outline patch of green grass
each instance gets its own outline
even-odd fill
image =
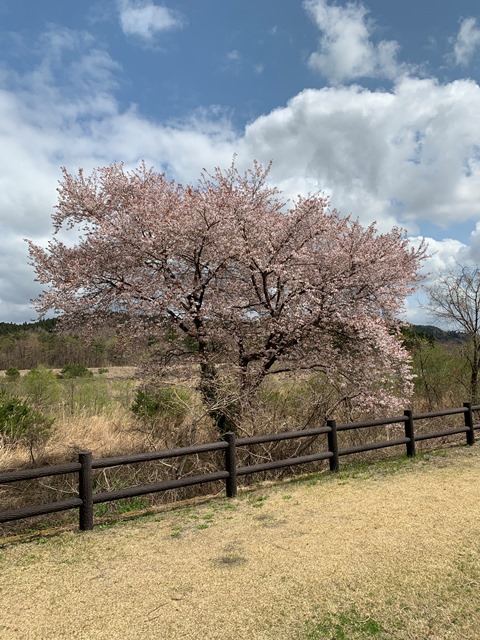
[[[211,512],[210,512],[203,515],[203,520],[207,522],[212,522],[214,518],[215,514]]]
[[[223,499],[225,500],[214,501],[212,504],[212,508],[216,511],[224,511],[222,510],[230,511],[234,511],[238,509],[238,505],[233,501],[230,499]]]
[[[254,495],[250,495],[248,499],[249,502],[254,508],[258,508],[263,506],[265,501],[268,499],[268,495],[262,495],[258,496]]]
[[[103,517],[110,513],[109,507],[108,503],[98,503],[100,504],[95,504],[93,507],[94,518],[97,517]]]
[[[322,620],[316,623],[307,623],[307,628],[305,638],[307,640],[361,640],[371,638],[386,638],[383,628],[380,623],[368,616],[366,617],[359,613],[357,609],[353,608],[339,613],[336,616],[330,615],[325,616]]]
[[[137,497],[133,497],[117,501],[118,513],[127,513],[130,511],[137,511],[147,509],[149,506],[148,500],[144,498]]]
[[[351,479],[372,479],[392,475],[415,466],[430,463],[434,466],[436,459],[442,459],[449,456],[449,449],[438,449],[429,451],[417,451],[416,457],[409,457],[405,454],[382,459],[362,460],[348,460],[342,457],[340,459],[340,471],[332,474],[325,470],[304,476],[285,479],[284,484],[314,487],[321,483],[334,481],[345,485]]]
[[[184,532],[189,531],[203,530],[208,528],[215,523],[215,518],[218,513],[224,511],[235,511],[239,505],[233,504],[226,500],[213,500],[208,505],[209,510],[205,511],[199,506],[187,506],[175,511],[175,523],[171,536],[178,539]]]
[[[388,475],[392,475],[415,464],[423,464],[436,456],[443,457],[448,453],[442,450],[428,452],[417,452],[416,456],[411,458],[406,456],[406,454],[396,457],[391,457],[384,459],[346,461],[346,460],[340,457],[340,470],[336,473],[330,473],[322,471],[310,475],[286,480],[286,483],[294,486],[298,484],[309,487],[314,487],[321,483],[334,481],[343,484],[347,483],[350,479],[368,479],[382,477]]]
[[[363,460],[347,463],[340,467],[340,471],[337,475],[338,478],[353,479],[368,479],[374,476],[380,476],[391,475],[421,460],[423,455],[420,453],[414,458],[410,458],[405,455],[389,458],[382,460]]]
[[[101,503],[94,505],[94,517],[101,517],[119,514],[127,514],[130,512],[147,510],[149,506],[149,502],[145,498],[137,497],[132,497],[119,500],[114,503]]]
[[[478,588],[480,584],[480,566],[478,560],[480,554],[474,549],[461,555],[461,557],[457,560],[456,567],[461,576],[460,584],[456,586],[457,592],[461,591],[465,592],[466,598],[478,592]]]
[[[117,518],[113,518],[106,522],[101,523],[97,525],[93,525],[95,530],[106,530],[114,527],[121,526],[125,526],[129,524],[129,522],[146,518],[148,514],[143,514],[127,519]]]

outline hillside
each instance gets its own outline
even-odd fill
[[[128,354],[116,342],[114,322],[110,328],[104,327],[103,335],[99,335],[93,343],[88,344],[79,336],[65,336],[54,331],[58,319],[47,319],[23,324],[0,322],[0,371],[12,367],[19,369],[30,369],[40,364],[53,368],[61,368],[67,364],[76,363],[91,367],[132,365],[135,349]],[[431,325],[408,325],[403,332],[405,340],[411,339],[414,335],[444,344],[461,344],[467,339],[466,335],[457,331],[447,331]],[[169,334],[167,326],[164,332],[168,339]]]
[[[415,333],[428,336],[439,342],[446,343],[464,343],[469,337],[464,333],[459,331],[449,330],[444,330],[432,325],[414,325],[411,326]]]
[[[58,321],[56,318],[52,318],[33,322],[16,323],[0,322],[0,336],[5,335],[26,333],[32,331],[32,332],[45,331],[49,333],[53,332]],[[416,333],[429,336],[440,342],[464,342],[467,338],[466,334],[462,332],[453,330],[444,330],[433,325],[424,325],[412,324],[408,326]]]
[[[0,336],[4,335],[19,334],[28,332],[41,330],[49,332],[53,331],[57,322],[57,319],[53,318],[32,322],[16,323],[0,322]]]

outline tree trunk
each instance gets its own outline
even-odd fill
[[[200,392],[209,414],[213,420],[216,427],[221,436],[230,431],[236,431],[235,421],[232,417],[230,409],[222,395],[219,383],[217,370],[215,366],[208,358],[204,345],[200,347],[201,358],[200,363]]]

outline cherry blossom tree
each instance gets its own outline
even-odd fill
[[[243,401],[247,403],[266,377],[288,370],[319,369],[337,385],[344,397],[368,407],[381,404],[393,408],[411,392],[410,361],[398,335],[398,316],[405,298],[416,287],[418,267],[424,255],[424,247],[412,249],[400,228],[382,234],[334,211],[322,194],[300,197],[290,207],[267,181],[269,170],[256,163],[242,175],[233,163],[226,171],[203,172],[197,185],[182,186],[141,164],[135,171],[127,171],[121,163],[98,169],[89,176],[63,171],[58,204],[53,215],[54,235],[46,249],[29,242],[29,253],[39,281],[47,286],[35,303],[41,315],[52,309],[71,322],[93,322],[114,311],[123,313],[122,332],[164,331],[166,318],[178,332],[196,343],[201,394],[220,431],[236,426]],[[228,378],[230,393],[228,403],[219,390]],[[67,245],[61,238],[69,229],[75,233],[75,240]]]

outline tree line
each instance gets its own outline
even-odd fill
[[[78,335],[68,335],[55,331],[57,321],[52,319],[19,324],[11,323],[0,323],[0,370],[6,370],[10,368],[25,369],[32,369],[41,364],[51,368],[61,368],[72,363],[77,363],[89,367],[102,367],[110,365],[128,365],[129,356],[122,350],[112,332],[105,331],[97,335],[94,340],[88,341]]]

